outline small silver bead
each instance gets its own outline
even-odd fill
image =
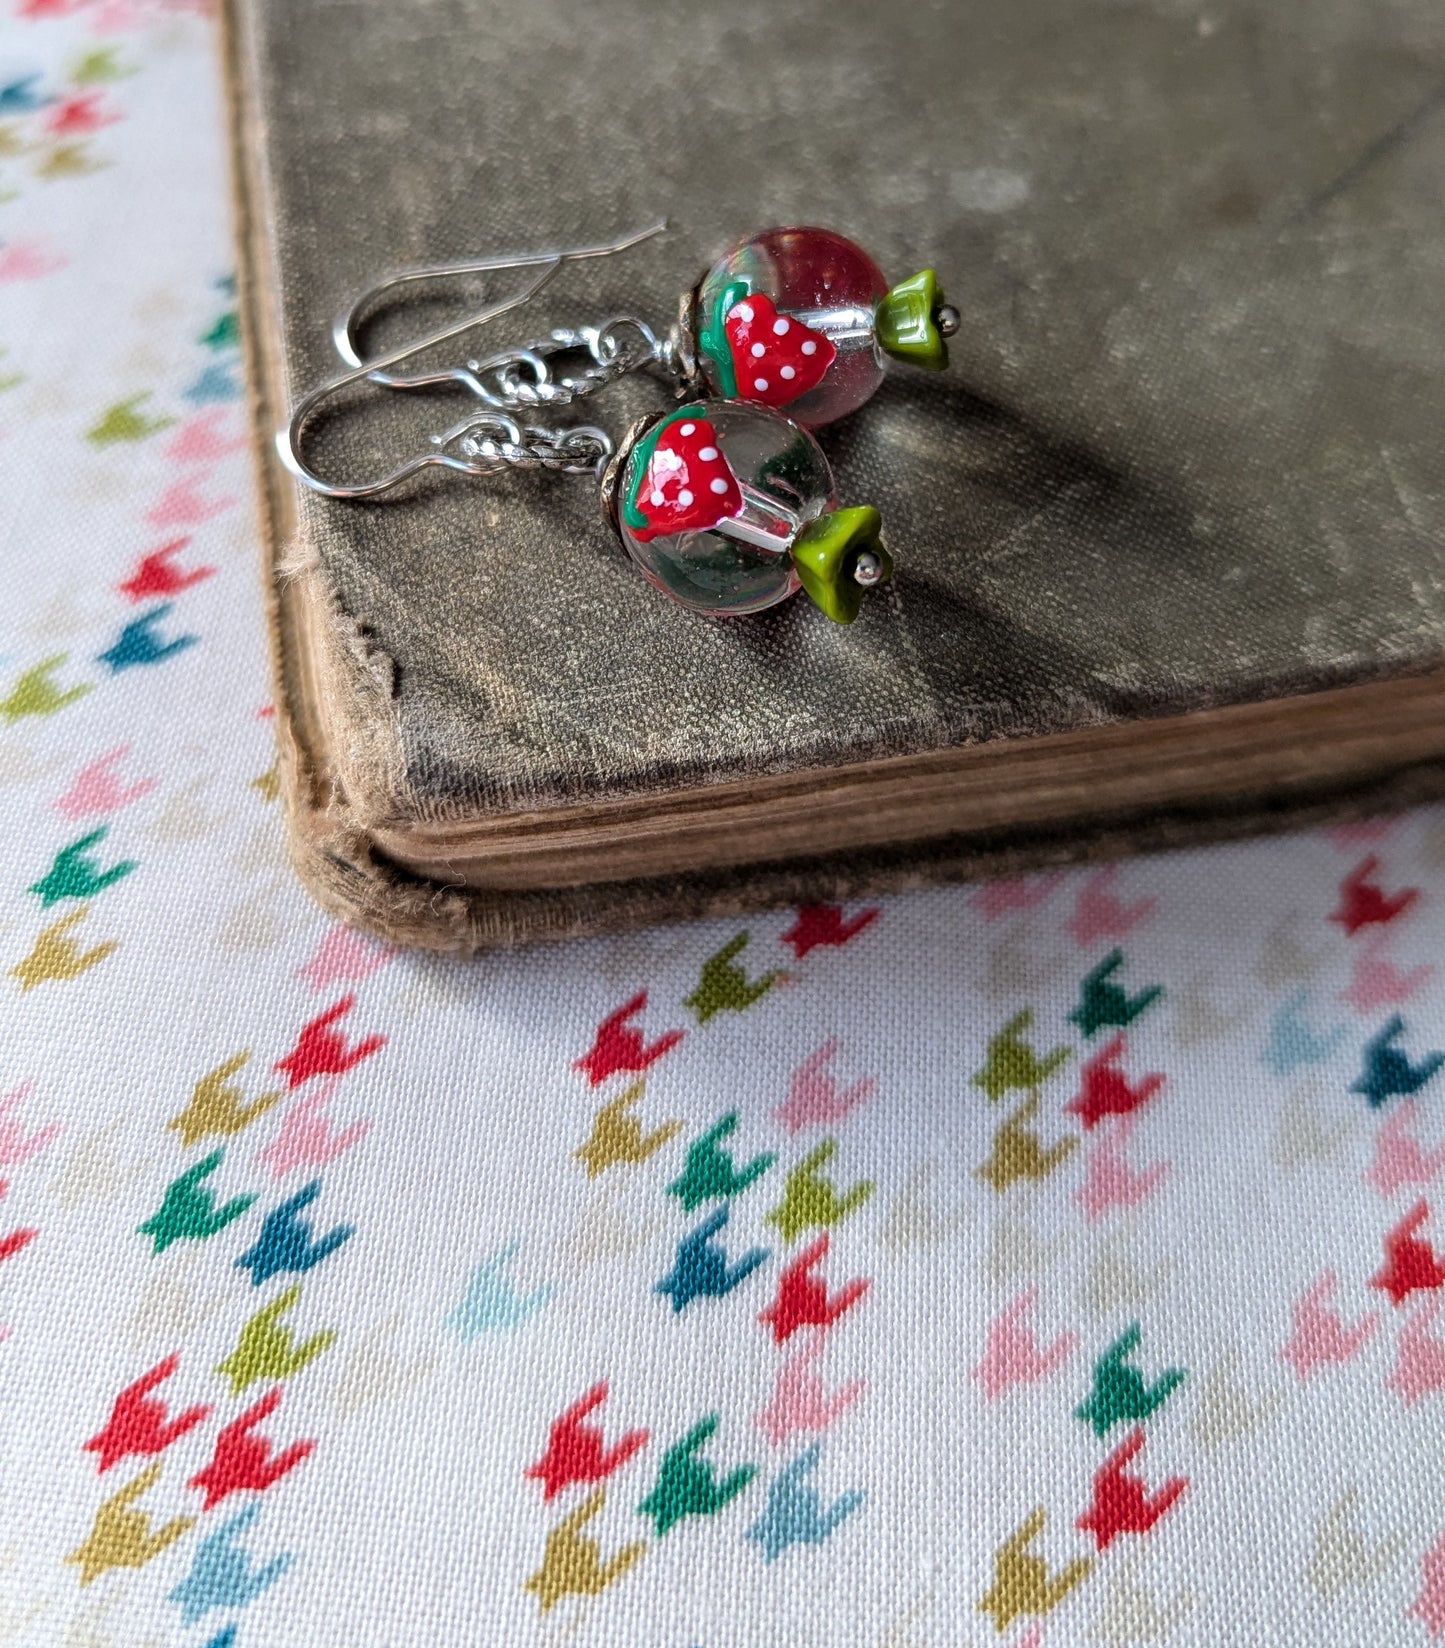
[[[881,581],[883,574],[882,564],[878,556],[870,551],[863,551],[858,556],[855,562],[852,576],[857,583],[865,588],[875,586]]]
[[[951,305],[943,305],[938,309],[935,319],[938,330],[943,337],[951,337],[957,334],[961,326],[961,316],[959,310]]]

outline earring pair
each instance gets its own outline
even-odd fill
[[[374,498],[428,465],[476,476],[511,467],[597,475],[604,517],[633,561],[652,585],[695,611],[730,617],[760,612],[803,589],[831,619],[851,623],[866,591],[892,575],[878,511],[865,505],[839,509],[832,471],[811,430],[856,410],[877,390],[892,359],[941,370],[959,321],[929,269],[890,287],[874,260],[852,242],[825,228],[781,228],[750,236],[727,251],[680,300],[677,320],[662,337],[642,318],[624,314],[590,326],[555,329],[539,340],[436,371],[406,375],[406,363],[530,301],[565,263],[619,253],[662,231],[660,224],[605,245],[399,271],[373,284],[335,323],[332,339],[348,370],[301,399],[277,441],[282,459],[297,478],[324,496]],[[363,381],[392,390],[463,387],[481,403],[469,416],[430,439],[427,448],[370,482],[328,483],[303,457],[304,433],[325,399]],[[373,360],[364,359],[357,339],[365,319],[384,300],[420,283],[507,271],[529,271],[519,292]],[[618,444],[594,425],[542,426],[527,419],[592,396],[626,374],[646,370],[668,377],[683,406],[637,421]]]

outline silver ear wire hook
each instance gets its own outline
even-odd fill
[[[333,324],[332,335],[337,353],[346,364],[354,368],[364,365],[355,335],[367,311],[389,292],[408,284],[496,273],[512,269],[546,267],[548,279],[564,263],[614,255],[627,250],[663,232],[668,225],[665,217],[642,229],[607,243],[535,254],[493,258],[412,268],[389,273],[365,290]],[[372,362],[369,367],[374,381],[387,387],[406,387],[406,381],[386,373],[384,362]],[[492,313],[479,312],[462,323],[463,329],[494,317]],[[534,288],[517,301],[525,303],[538,288]]]
[[[505,465],[557,468],[576,473],[604,463],[612,448],[606,433],[594,428],[553,431],[505,420],[500,441],[486,414],[480,414],[431,439],[430,446],[374,480],[346,485],[329,482],[310,469],[302,455],[302,437],[307,422],[329,396],[365,380],[390,388],[417,389],[458,382],[498,410],[528,399],[527,394],[500,395],[484,386],[480,373],[526,364],[539,384],[551,381],[544,353],[577,347],[555,337],[534,348],[510,349],[468,365],[410,377],[395,376],[392,367],[528,303],[567,262],[609,255],[652,237],[666,227],[662,220],[637,233],[603,245],[396,272],[369,288],[334,326],[332,339],[352,369],[310,391],[296,405],[285,429],[277,432],[276,442],[281,461],[297,479],[321,495],[341,499],[362,499],[388,490],[426,467],[438,466],[472,475],[489,473]],[[361,361],[352,336],[357,319],[381,293],[408,282],[517,268],[538,270],[514,296],[490,304],[368,362]],[[480,429],[478,450],[467,453],[466,442]],[[462,457],[447,449],[458,442],[464,448]],[[533,394],[534,405],[546,397]]]

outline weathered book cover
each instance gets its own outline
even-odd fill
[[[324,902],[399,939],[460,948],[870,889],[1243,831],[1445,791],[1445,726],[1438,686],[1445,631],[1445,331],[1440,325],[1445,108],[1438,86],[1445,18],[1427,3],[1121,7],[1108,0],[1031,0],[1015,6],[682,0],[494,7],[471,0],[232,0],[229,31],[241,250],[270,560],[286,786],[297,866]],[[348,505],[301,494],[270,453],[290,400],[336,369],[329,322],[346,300],[386,268],[600,239],[666,213],[673,231],[625,258],[575,266],[490,345],[629,308],[663,324],[703,265],[739,234],[778,222],[823,222],[864,242],[893,277],[931,263],[964,320],[945,376],[897,371],[863,411],[821,435],[846,494],[882,508],[899,571],[889,593],[841,629],[801,601],[747,622],[698,618],[651,591],[603,532],[589,482],[546,475],[419,483],[393,502]],[[339,431],[328,457],[364,471],[400,436],[389,419]],[[588,408],[617,431],[664,392],[640,382]]]

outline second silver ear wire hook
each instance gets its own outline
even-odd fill
[[[469,385],[479,397],[496,405],[515,405],[520,400],[563,400],[590,392],[587,377],[570,396],[550,380],[546,356],[588,348],[600,366],[624,359],[629,371],[663,357],[664,349],[649,326],[635,316],[617,316],[595,327],[553,331],[547,338],[523,347],[504,350],[481,361],[467,361],[467,370],[481,375],[509,363],[530,366],[541,380],[541,391],[529,396],[525,385],[507,383],[499,395],[481,384]],[[608,256],[628,250],[666,230],[666,219],[606,244],[522,257],[494,258],[401,270],[385,276],[361,294],[334,323],[332,333],[335,349],[347,367],[363,366],[356,334],[365,317],[386,295],[406,285],[494,273],[513,268],[545,266],[545,281],[565,262]],[[371,380],[386,387],[409,388],[412,381],[372,364],[367,362]],[[527,301],[535,287],[517,298],[518,303]],[[481,324],[480,314],[461,324]],[[639,340],[645,345],[643,355],[635,347]],[[458,379],[466,376],[461,369],[455,369]]]
[[[623,372],[666,361],[667,347],[636,317],[618,317],[597,327],[556,331],[533,345],[505,350],[465,365],[413,376],[402,376],[392,370],[418,355],[531,301],[565,263],[616,254],[656,235],[666,227],[664,219],[635,233],[601,245],[400,271],[386,277],[364,292],[333,325],[333,342],[351,369],[308,393],[296,405],[286,428],[275,437],[279,455],[289,471],[312,490],[335,499],[361,499],[385,492],[426,467],[438,466],[474,476],[505,467],[545,467],[580,474],[596,469],[610,457],[614,444],[604,431],[589,425],[556,430],[520,424],[509,414],[529,406],[564,403],[593,391]],[[301,452],[306,425],[328,397],[363,380],[395,389],[417,389],[455,383],[467,388],[489,407],[431,438],[428,448],[375,479],[354,484],[331,483],[310,469]],[[537,269],[520,291],[369,361],[362,361],[354,335],[364,314],[387,292],[415,282],[501,272],[510,269]],[[577,377],[554,378],[547,357],[587,349],[596,364]],[[497,377],[498,388],[488,386],[488,375]],[[520,367],[531,379],[516,376]]]

